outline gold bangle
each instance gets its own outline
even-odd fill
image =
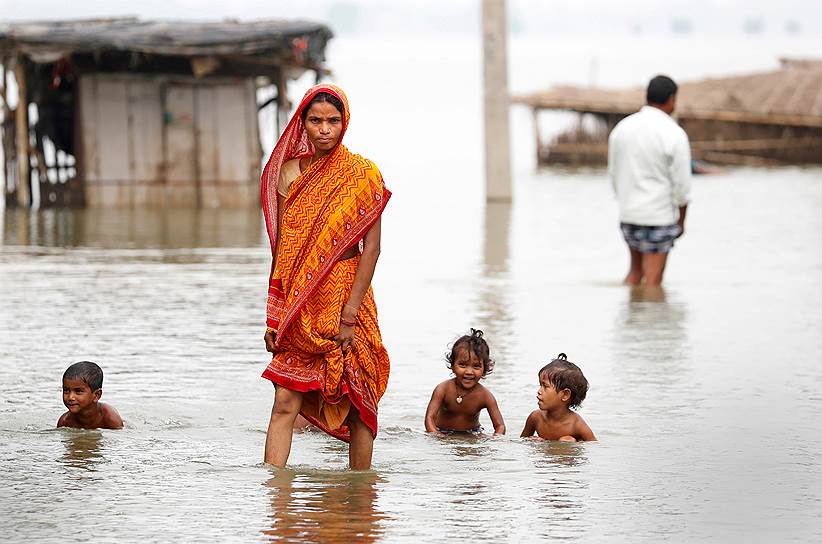
[[[351,308],[355,310],[355,314],[359,312],[359,308],[346,303],[344,306],[345,307]]]

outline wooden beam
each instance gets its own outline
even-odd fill
[[[15,119],[16,131],[18,181],[17,192],[18,205],[22,207],[30,205],[30,177],[29,144],[28,103],[25,68],[25,57],[19,56],[15,59],[15,77],[18,89],[18,100]]]
[[[279,136],[285,129],[289,121],[289,116],[291,104],[288,99],[288,88],[286,74],[280,69],[277,80],[277,136]]]
[[[695,151],[765,151],[822,147],[822,138],[817,137],[809,138],[796,137],[794,138],[778,138],[756,139],[727,140],[717,141],[691,141],[691,147]]]
[[[758,166],[782,166],[790,163],[779,160],[733,153],[711,151],[707,151],[701,154],[701,158],[708,161],[720,164],[729,165]]]
[[[676,110],[674,117],[680,120],[712,120],[739,123],[805,127],[822,127],[822,116],[814,115],[767,113],[744,111],[712,110],[698,109],[684,106]],[[618,114],[630,114],[638,111],[643,103],[622,103],[613,101],[576,99],[571,97],[547,97],[515,96],[512,101],[530,106],[534,108],[568,110],[580,113],[589,113],[601,115]]]
[[[8,182],[9,146],[11,135],[6,133],[6,129],[11,110],[8,106],[7,92],[8,84],[7,70],[8,62],[8,57],[4,56],[0,61],[2,64],[2,96],[3,120],[0,129],[0,138],[2,138],[3,164],[2,162],[2,176],[4,188],[3,192],[5,205],[7,206],[11,199],[12,193],[12,188]]]

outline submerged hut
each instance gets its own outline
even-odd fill
[[[275,106],[280,124],[288,115],[287,81],[313,70],[319,78],[323,71],[325,47],[332,34],[326,25],[303,21],[212,22],[148,21],[131,18],[0,24],[0,63],[2,67],[3,147],[6,205],[30,205],[33,189],[39,191],[41,205],[85,205],[93,207],[245,207],[259,204],[258,176],[262,154],[258,126],[258,111]],[[16,93],[9,83],[13,75]]]
[[[769,72],[680,83],[675,117],[688,134],[691,141],[693,158],[719,164],[765,166],[791,164],[822,164],[822,60],[782,59],[780,69]],[[616,123],[628,115],[637,111],[645,102],[645,87],[616,90],[562,86],[540,92],[514,97],[514,101],[530,106],[534,111],[538,164],[604,164],[607,160],[607,138]],[[545,110],[564,110],[578,113],[578,123],[549,142],[544,142],[539,133],[539,114]]]

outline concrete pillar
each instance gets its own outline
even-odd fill
[[[510,144],[508,108],[509,103],[507,69],[507,49],[506,6],[505,0],[482,0],[483,55],[484,69],[484,118],[486,197],[487,201],[511,201],[512,195],[510,164]]]

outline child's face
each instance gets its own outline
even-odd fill
[[[481,360],[471,351],[464,347],[458,347],[452,369],[456,377],[457,383],[464,389],[470,389],[476,386],[483,375],[483,365]]]
[[[566,405],[570,398],[571,392],[567,389],[558,391],[554,385],[543,375],[540,378],[540,385],[537,394],[538,405],[541,410],[552,410]]]
[[[101,395],[101,390],[92,391],[89,385],[82,380],[74,379],[63,379],[63,403],[72,414],[76,414],[97,403]]]

